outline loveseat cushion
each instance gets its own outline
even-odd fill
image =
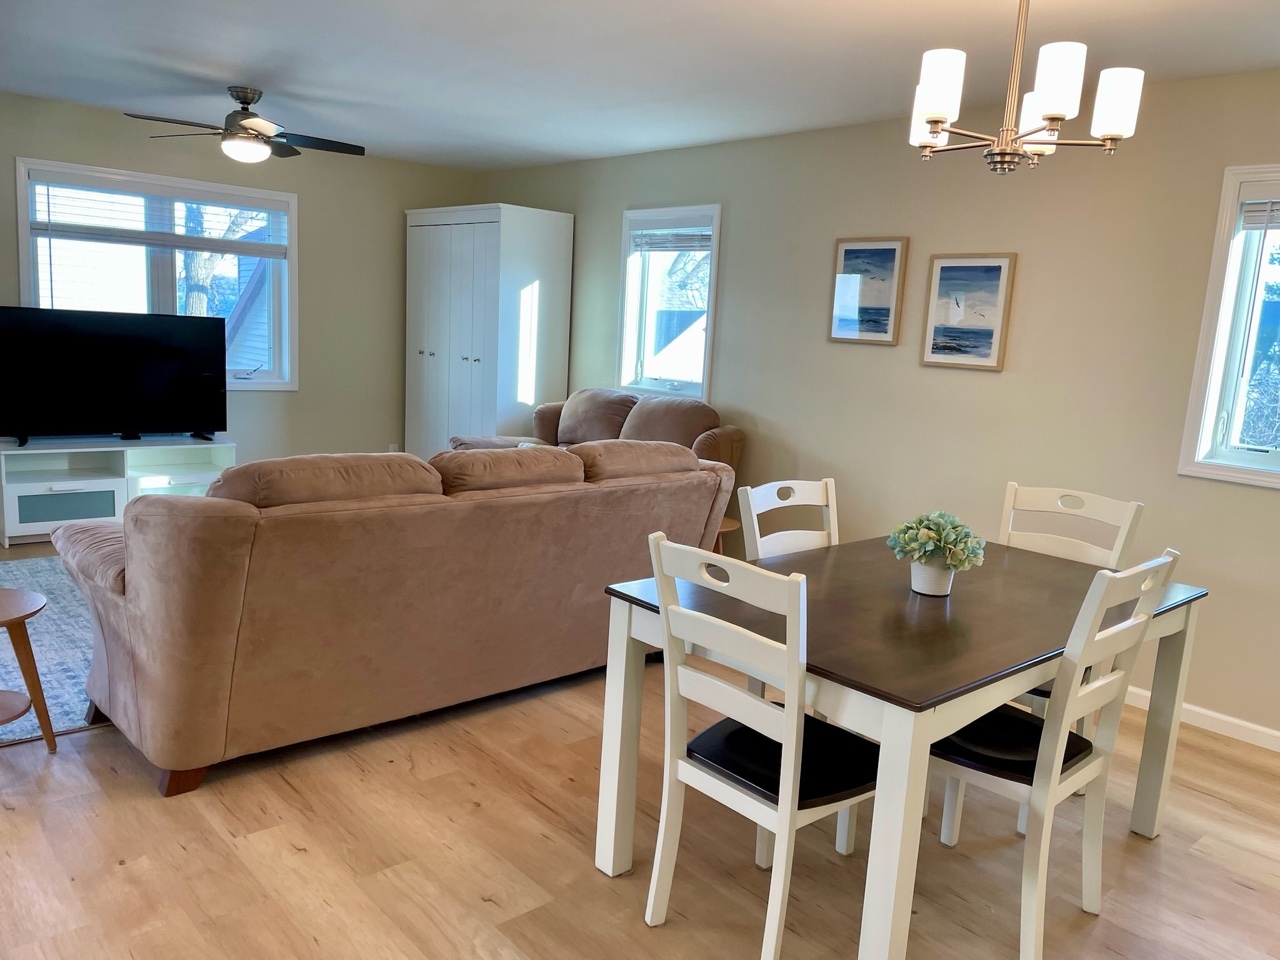
[[[697,437],[721,424],[719,415],[715,409],[697,399],[677,397],[651,397],[642,398],[631,410],[619,435],[619,439],[668,441],[691,448]]]
[[[250,462],[226,469],[208,490],[207,496],[238,500],[263,508],[294,504],[413,494],[442,494],[441,476],[430,464],[408,453],[352,453],[310,455]]]
[[[118,521],[93,520],[69,522],[56,528],[50,538],[68,570],[118,595],[125,594],[125,553],[123,527]]]
[[[618,438],[628,417],[638,400],[635,395],[607,388],[589,388],[574,392],[565,402],[559,418],[557,441],[561,446],[597,440]]]
[[[459,450],[442,452],[431,459],[430,464],[440,473],[445,493],[449,495],[472,491],[549,484],[582,482],[584,477],[583,462],[567,450],[549,446],[531,446],[508,449]]]
[[[581,459],[584,467],[584,475],[587,482],[617,479],[638,476],[692,471],[700,469],[699,459],[689,448],[676,443],[656,441],[619,440],[590,441],[569,447],[568,452]]]

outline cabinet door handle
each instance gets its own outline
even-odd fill
[[[464,363],[470,359],[468,356],[462,356],[461,358]]]
[[[57,483],[49,486],[46,492],[52,493],[61,492],[82,492],[87,489],[85,486],[73,483]]]
[[[430,351],[428,354],[429,357],[433,357],[435,356],[435,352],[434,351]]]
[[[424,355],[425,351],[420,349],[418,352],[419,355]]]
[[[473,359],[474,364],[475,363],[479,363],[481,362],[481,358],[477,357]]]

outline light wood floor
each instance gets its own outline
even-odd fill
[[[592,863],[603,675],[598,673],[443,713],[215,767],[201,790],[166,801],[155,793],[150,769],[112,727],[68,735],[51,758],[37,742],[0,749],[0,955],[7,960],[122,960],[234,958],[589,960],[752,958],[758,951],[769,875],[753,868],[753,827],[691,791],[669,922],[652,930],[642,920],[659,799],[660,671],[648,669],[635,875],[609,880]],[[1280,756],[1184,727],[1165,834],[1154,843],[1126,833],[1139,712],[1127,719],[1108,810],[1103,917],[1093,918],[1079,910],[1079,798],[1066,803],[1055,832],[1048,913],[1047,958],[1280,959]],[[1015,958],[1020,850],[1013,805],[972,789],[959,848],[947,851],[936,842],[941,790],[935,789],[922,847],[910,952],[912,959]],[[791,960],[855,956],[870,816],[862,815],[855,855],[836,857],[829,823],[802,831],[783,952]]]
[[[50,542],[42,541],[24,544],[14,544],[7,548],[0,547],[0,562],[11,560],[15,560],[39,557],[56,556],[56,551]]]

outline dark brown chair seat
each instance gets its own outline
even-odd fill
[[[802,810],[824,806],[874,791],[879,757],[879,745],[825,721],[806,715],[804,719],[803,741],[798,808]],[[725,719],[711,726],[689,742],[687,754],[690,760],[775,804],[778,799],[782,751],[780,743],[732,719]]]
[[[1027,785],[1032,784],[1044,721],[1028,712],[1006,704],[985,715],[948,737],[935,743],[930,750],[933,756],[977,771]],[[1064,774],[1092,752],[1092,742],[1071,731],[1067,739],[1062,769]]]

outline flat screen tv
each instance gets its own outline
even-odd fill
[[[29,437],[99,436],[190,433],[207,437],[226,428],[225,325],[219,318],[100,312],[0,306],[0,437],[14,437],[24,444]]]

